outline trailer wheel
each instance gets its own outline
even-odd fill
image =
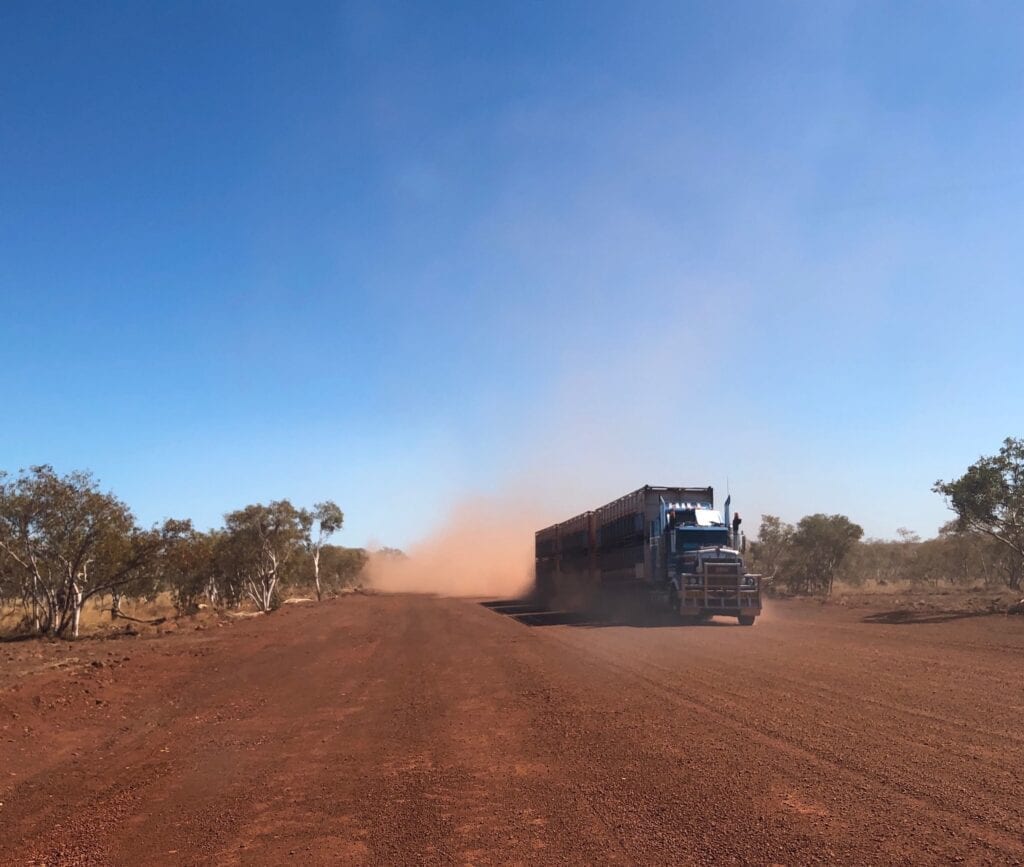
[[[751,615],[739,615],[738,618],[739,625],[744,626],[750,626],[754,625],[755,621],[755,616]]]

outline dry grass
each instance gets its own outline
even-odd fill
[[[859,585],[836,584],[829,603],[858,608],[900,608],[927,611],[956,612],[968,612],[1005,611],[1020,598],[1020,593],[1001,586],[965,585],[940,582],[936,585],[917,585],[904,581],[882,583],[868,580]]]
[[[852,595],[875,595],[880,596],[891,595],[895,596],[908,594],[941,596],[951,594],[997,592],[999,588],[987,588],[981,585],[962,585],[943,581],[933,586],[913,583],[909,581],[894,581],[882,582],[872,579],[867,579],[857,584],[840,581],[836,582],[833,589],[833,598]]]
[[[85,635],[109,629],[112,625],[121,626],[127,621],[120,619],[112,619],[110,614],[111,600],[110,596],[100,596],[92,599],[83,607],[80,624],[80,634]],[[123,600],[121,604],[121,612],[131,618],[148,621],[162,618],[169,619],[176,617],[176,611],[169,593],[162,593],[154,601],[138,600]],[[8,605],[0,607],[0,634],[9,634],[16,631],[26,614],[26,609],[18,605]]]

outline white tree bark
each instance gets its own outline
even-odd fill
[[[81,590],[76,582],[72,582],[72,596],[73,614],[72,631],[73,637],[77,639],[79,637],[80,619],[81,610],[83,603]]]

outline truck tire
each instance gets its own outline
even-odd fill
[[[739,625],[744,626],[750,626],[754,625],[756,617],[752,615],[738,615],[738,619]]]

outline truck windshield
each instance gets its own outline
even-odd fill
[[[696,525],[702,527],[725,526],[720,512],[716,510],[703,508],[687,508],[674,510],[668,513],[669,522],[676,526],[687,525],[685,526]]]
[[[685,527],[676,529],[676,552],[692,550],[702,547],[715,546],[727,546],[729,542],[728,531],[724,528]]]
[[[696,523],[700,526],[708,527],[713,526],[724,526],[724,522],[721,515],[717,510],[703,509],[697,509],[695,512]]]

